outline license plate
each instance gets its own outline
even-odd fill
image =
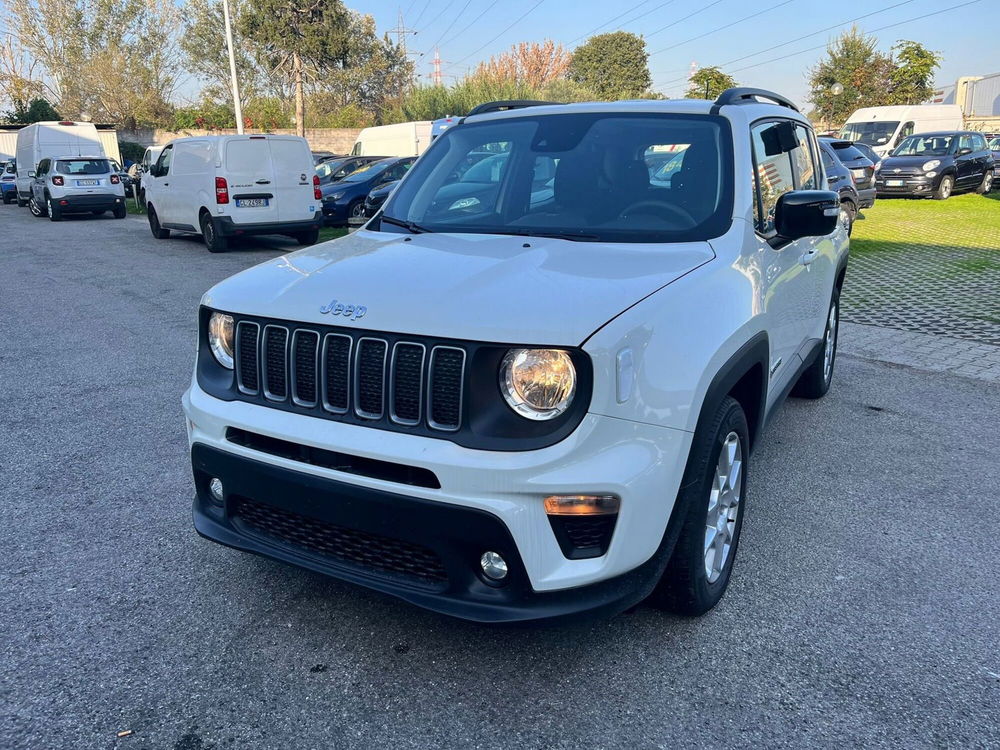
[[[84,187],[91,186],[95,186],[99,185],[99,180],[95,179],[85,179],[81,180],[76,181],[77,186]]]
[[[236,199],[235,203],[237,207],[245,207],[249,208],[262,207],[267,207],[269,203],[267,198],[249,198],[245,199]]]
[[[897,179],[886,179],[886,185],[890,187],[901,187],[905,185],[905,180]]]

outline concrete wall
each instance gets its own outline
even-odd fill
[[[354,128],[339,129],[326,128],[322,129],[306,129],[305,136],[311,149],[317,151],[329,151],[335,153],[350,153],[360,129]],[[171,131],[159,129],[141,129],[134,131],[120,130],[118,134],[120,141],[133,141],[145,146],[163,145],[173,139],[181,137],[213,135],[231,135],[236,133],[235,129],[211,130],[192,129],[180,131]],[[280,129],[273,131],[266,131],[274,134],[295,135],[294,129]],[[265,131],[246,130],[246,134],[254,134]]]

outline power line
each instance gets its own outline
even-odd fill
[[[456,65],[477,54],[502,36],[545,2],[545,0],[539,0],[508,26],[491,39],[472,52],[450,65]]]
[[[469,23],[446,42],[448,43],[461,36],[476,23],[497,4],[500,0],[493,0],[493,2]]]
[[[432,1],[433,0],[426,0],[424,5],[417,17],[413,23],[414,27],[420,20],[426,11]]]
[[[651,0],[642,0],[642,1],[607,21],[594,28],[590,31],[568,42],[568,45],[573,44],[583,38],[588,37],[618,20],[620,18],[632,12],[641,6],[651,2]],[[675,0],[669,0],[665,5]]]
[[[431,45],[429,49],[435,49],[452,28],[458,20],[465,12],[473,0],[467,0],[467,1],[458,14],[454,15],[450,24],[445,29],[437,40]],[[421,53],[422,56],[427,53]]]
[[[714,1],[694,11],[688,15],[674,21],[654,31],[644,34],[643,36],[648,38],[648,37],[661,32],[667,29],[677,25],[699,14],[724,1],[725,0],[714,0]]]
[[[717,28],[653,52],[650,55],[658,54],[676,48],[726,29],[789,4],[796,0],[785,0],[775,5],[742,18]]]
[[[425,29],[431,27],[454,3],[450,0],[444,6],[438,14],[423,27]]]

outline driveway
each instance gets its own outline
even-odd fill
[[[208,748],[449,747],[528,748],[858,745],[996,747],[1000,742],[1000,583],[994,569],[1000,524],[995,489],[1000,483],[1000,385],[842,355],[832,392],[820,402],[790,401],[779,413],[754,457],[747,521],[732,586],[720,606],[701,620],[678,619],[643,606],[609,621],[556,628],[490,628],[454,621],[288,566],[236,552],[199,539],[190,525],[191,484],[180,398],[192,372],[199,295],[214,282],[292,246],[283,242],[210,256],[197,240],[154,241],[139,218],[48,223],[12,206],[0,206],[0,384],[0,551],[0,748]]]

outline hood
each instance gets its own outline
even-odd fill
[[[203,304],[225,311],[325,325],[347,326],[370,330],[502,343],[575,346],[625,308],[715,257],[708,242],[665,244],[609,244],[542,238],[465,234],[390,234],[362,230],[335,241],[319,244],[253,267],[216,285],[203,297]],[[339,316],[337,304],[365,309],[363,315]]]
[[[345,192],[352,194],[359,192],[366,192],[367,183],[354,181],[350,182],[338,181],[337,182],[322,184],[320,188],[323,199],[337,192]]]
[[[955,158],[951,155],[946,155],[942,156],[903,156],[895,157],[887,156],[882,160],[880,171],[884,174],[891,171],[895,168],[908,169],[920,169],[922,165],[932,160],[939,160],[943,166],[951,163]]]

